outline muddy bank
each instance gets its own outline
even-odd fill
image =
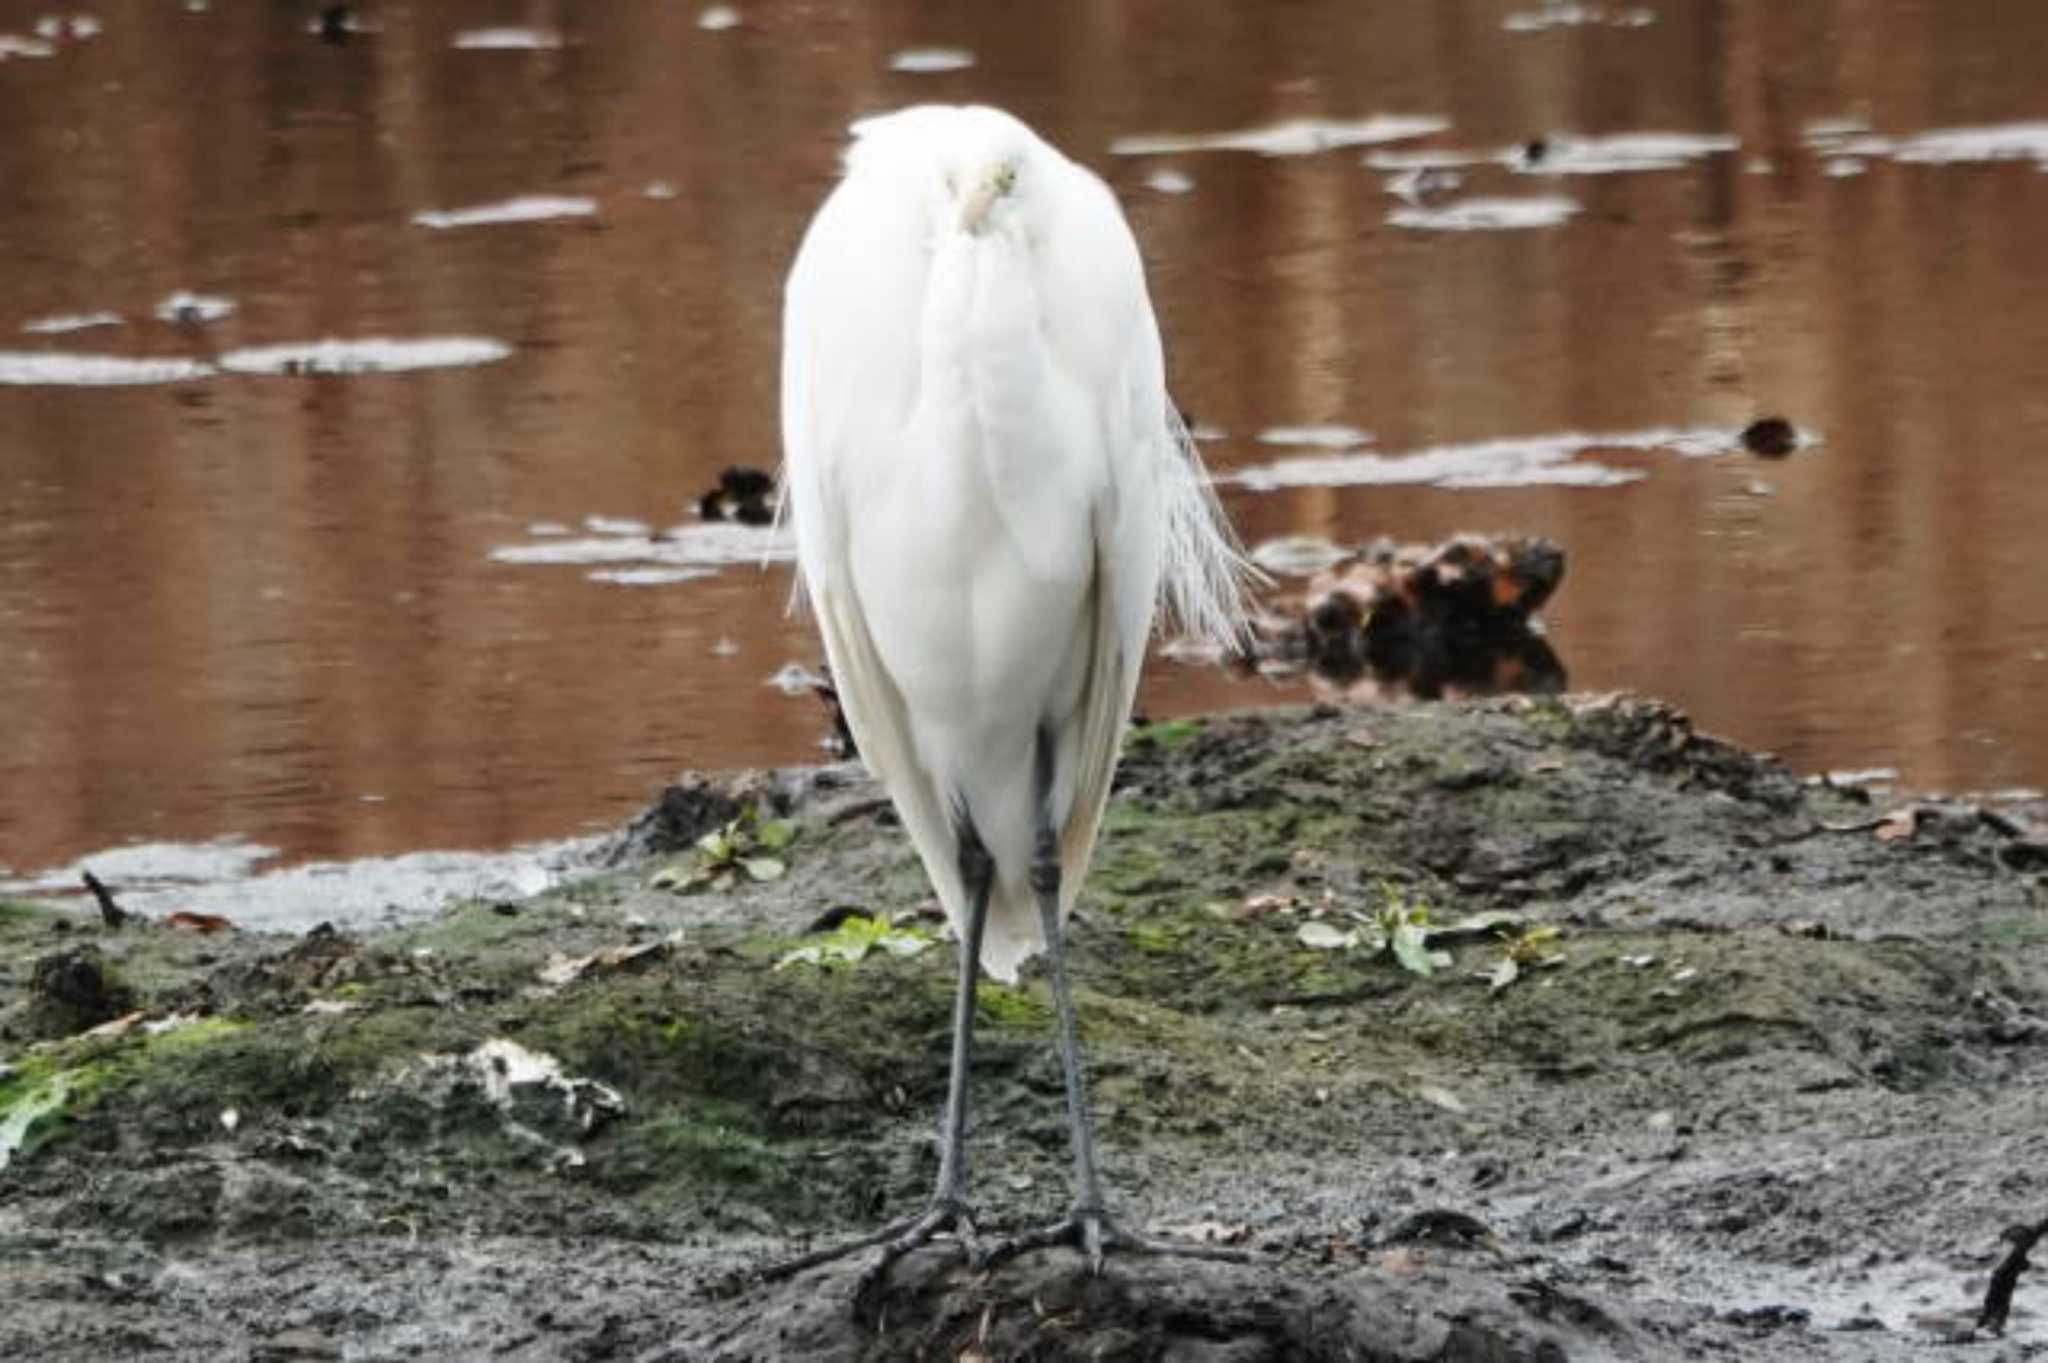
[[[854,1312],[855,1261],[767,1288],[734,1272],[916,1208],[933,1175],[929,1131],[944,1086],[951,948],[915,910],[929,896],[874,786],[849,767],[687,780],[614,840],[586,875],[540,897],[467,902],[404,929],[295,936],[122,928],[13,903],[0,917],[0,1298],[0,1356],[49,1358],[1248,1359],[1919,1358],[1972,1314],[2010,1224],[2047,1214],[2048,850],[2030,827],[1962,806],[1873,804],[1702,736],[1661,706],[1576,698],[1371,711],[1288,711],[1165,723],[1135,733],[1072,939],[1107,1175],[1125,1221],[1245,1246],[1246,1266],[1116,1259],[1106,1280],[1082,1282],[1067,1251],[1043,1251],[978,1275],[923,1255]],[[1065,1132],[1043,983],[982,988],[972,1154],[983,1223],[1025,1226],[1065,1207]],[[2027,1276],[2007,1335],[1942,1355],[2014,1359],[2048,1352],[2043,1280]],[[91,946],[109,993],[98,1033],[36,992]]]

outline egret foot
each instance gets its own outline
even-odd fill
[[[926,1245],[950,1229],[964,1260],[977,1263],[981,1257],[980,1243],[969,1211],[962,1202],[949,1198],[936,1198],[922,1213],[893,1222],[859,1239],[772,1264],[757,1273],[759,1282],[777,1281],[818,1266],[851,1256],[879,1245],[884,1247],[879,1260],[862,1274],[855,1292],[857,1302],[882,1283],[896,1260]]]
[[[991,1246],[978,1262],[987,1267],[1028,1251],[1063,1244],[1071,1244],[1083,1254],[1090,1276],[1100,1276],[1107,1250],[1119,1250],[1132,1253],[1244,1263],[1252,1258],[1244,1251],[1221,1246],[1156,1239],[1121,1229],[1100,1208],[1076,1208],[1060,1221],[1008,1237]]]

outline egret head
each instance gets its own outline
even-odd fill
[[[1058,156],[1025,125],[1007,113],[986,106],[924,105],[855,123],[856,143],[849,160],[890,174],[921,199],[932,231],[937,236],[956,234],[976,236],[1031,234],[1028,219],[1034,212],[1031,184],[1043,158]]]
[[[987,228],[998,204],[1010,196],[1017,185],[1020,157],[998,157],[978,164],[969,163],[965,170],[950,167],[943,176],[958,230],[978,236]]]

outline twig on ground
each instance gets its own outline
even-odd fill
[[[2048,1218],[2031,1225],[2013,1225],[2002,1235],[2013,1247],[1992,1275],[1976,1325],[1981,1330],[2002,1335],[2008,1318],[2013,1294],[2021,1273],[2029,1267],[2028,1253],[2048,1232]]]
[[[88,870],[82,874],[83,883],[96,899],[105,925],[111,929],[120,929],[133,915],[118,905],[108,887]]]

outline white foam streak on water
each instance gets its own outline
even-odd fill
[[[183,323],[192,322],[212,322],[225,319],[237,310],[237,304],[227,297],[196,294],[188,291],[181,290],[168,295],[155,306],[154,314],[159,321]]]
[[[56,48],[50,43],[40,39],[13,34],[0,33],[0,63],[12,58],[44,59],[54,56]]]
[[[918,74],[935,74],[962,70],[974,66],[976,60],[973,53],[963,49],[934,47],[905,49],[894,54],[889,61],[890,69],[900,72]]]
[[[1577,460],[1580,456],[1601,449],[1664,451],[1687,457],[1706,457],[1739,448],[1740,432],[1717,428],[1662,429],[1608,434],[1569,433],[1534,437],[1514,437],[1430,447],[1403,454],[1386,455],[1362,453],[1294,458],[1236,470],[1217,479],[1255,491],[1302,486],[1419,485],[1468,489],[1545,485],[1608,486],[1635,481],[1645,476],[1637,471]]]
[[[1988,126],[1933,130],[1912,135],[1899,141],[1896,156],[1900,161],[1942,163],[2018,159],[2034,159],[2048,170],[2048,122],[2022,122]]]
[[[1498,164],[1523,174],[1550,175],[1614,174],[1679,169],[1703,157],[1737,151],[1740,140],[1731,134],[1663,132],[1651,131],[1586,136],[1559,132],[1542,140],[1540,155],[1530,156],[1530,143],[1489,150],[1457,149],[1379,150],[1366,153],[1362,162],[1372,169],[1389,172],[1455,168]]]
[[[101,327],[121,325],[124,320],[121,314],[109,310],[91,313],[69,314],[58,314],[32,320],[22,325],[22,332],[30,334],[63,334]]]
[[[1264,540],[1250,550],[1248,555],[1253,563],[1269,572],[1300,576],[1310,574],[1337,562],[1347,556],[1348,551],[1326,537],[1300,534],[1280,536]]]
[[[1736,151],[1741,143],[1735,135],[1658,132],[1644,132],[1585,137],[1561,133],[1545,140],[1542,156],[1531,159],[1526,148],[1513,149],[1507,161],[1517,172],[1542,175],[1600,174],[1677,169],[1706,156]]]
[[[1116,138],[1110,145],[1112,154],[1141,155],[1223,150],[1248,151],[1267,156],[1302,155],[1344,147],[1395,141],[1447,131],[1451,121],[1437,116],[1377,115],[1358,120],[1300,119],[1268,126],[1212,133],[1137,135]]]
[[[1597,25],[1619,27],[1644,27],[1656,22],[1656,12],[1646,8],[1611,8],[1606,6],[1569,3],[1549,3],[1536,10],[1511,13],[1503,18],[1502,28],[1512,32],[1531,32],[1557,28]]]
[[[638,564],[704,568],[791,560],[795,557],[794,539],[787,531],[729,523],[705,523],[678,527],[660,536],[624,535],[567,539],[553,538],[541,543],[501,546],[490,551],[492,560],[509,564],[594,566],[610,564]]]
[[[1807,125],[1805,144],[1817,153],[1836,158],[1889,158],[1902,163],[1929,164],[1966,164],[2029,159],[2048,172],[2048,122],[2033,121],[1928,130],[1901,136],[1876,135],[1855,120],[1826,120]]]
[[[725,31],[738,26],[743,21],[737,8],[727,5],[719,4],[707,7],[700,13],[697,22],[699,28],[708,31]]]
[[[171,357],[137,357],[46,352],[0,352],[0,385],[101,387],[183,382],[209,377],[217,371],[204,361]]]
[[[512,346],[484,337],[450,337],[330,339],[231,350],[217,357],[218,367],[225,372],[270,375],[335,375],[402,372],[434,368],[474,366],[501,360],[513,354]]]
[[[96,17],[82,12],[67,16],[59,15],[47,15],[40,19],[35,26],[36,35],[48,41],[67,37],[75,41],[89,41],[104,31],[104,24]]]
[[[583,518],[583,527],[595,534],[621,536],[648,536],[653,528],[645,522],[629,518],[613,517],[591,514]]]
[[[616,585],[635,586],[664,586],[715,575],[716,569],[697,567],[638,567],[634,568],[593,570],[585,575],[588,580]]]
[[[438,230],[594,216],[598,210],[597,201],[586,196],[522,195],[500,201],[450,210],[423,210],[413,215],[412,223],[433,230]]]
[[[468,50],[513,50],[528,51],[555,50],[564,46],[560,33],[535,28],[495,27],[459,32],[452,41],[453,48]]]
[[[1261,443],[1276,445],[1302,445],[1338,449],[1351,449],[1371,443],[1374,438],[1370,432],[1354,426],[1342,424],[1269,427],[1259,432],[1254,438]]]
[[[764,681],[764,685],[773,687],[786,696],[799,696],[810,692],[813,688],[827,684],[825,677],[799,662],[789,661]]]
[[[1561,225],[1580,210],[1578,202],[1561,196],[1522,197],[1476,197],[1431,207],[1409,206],[1389,211],[1386,221],[1391,225],[1412,230],[1461,231],[1538,229]]]

